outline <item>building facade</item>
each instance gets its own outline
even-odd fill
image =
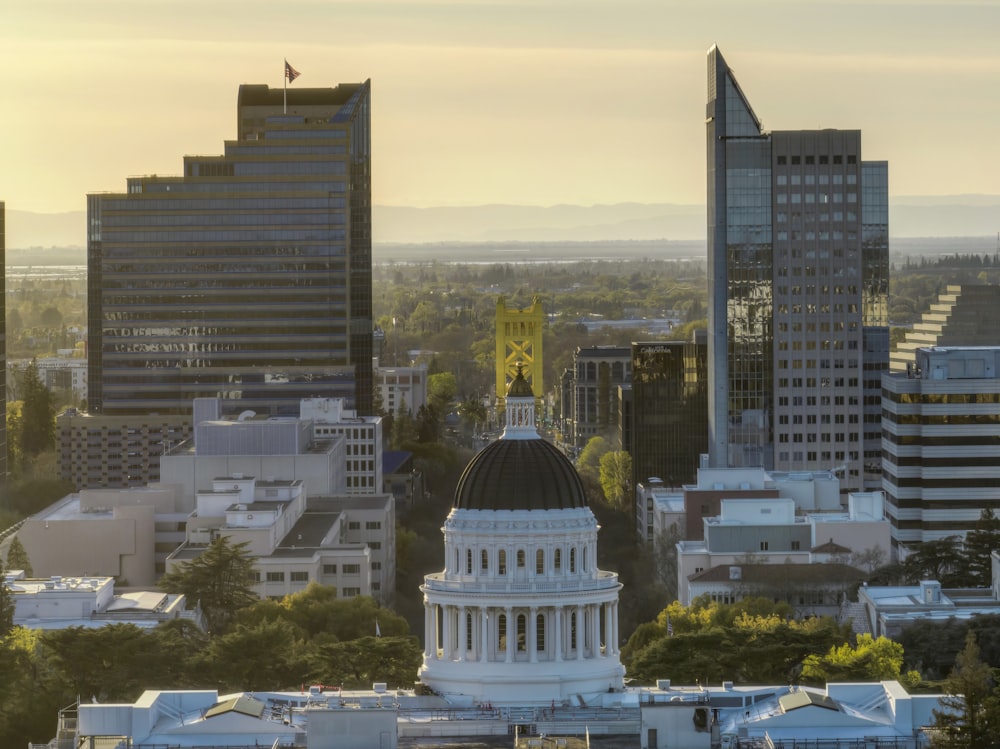
[[[618,387],[631,381],[632,353],[629,347],[600,345],[602,346],[578,347],[574,355],[573,369],[574,373],[571,394],[571,418],[567,426],[568,442],[580,450],[595,436],[610,436],[618,431]]]
[[[890,368],[893,372],[904,373],[916,366],[917,349],[944,346],[991,346],[1000,345],[1000,285],[963,284],[959,285],[948,285],[921,317],[897,344],[891,355]]]
[[[701,455],[707,451],[707,343],[703,335],[692,341],[637,342],[632,344],[631,383],[631,451],[633,470],[632,485],[636,486],[656,476],[672,488],[695,481]]]
[[[349,397],[360,414],[372,414],[371,190],[370,175],[370,82],[325,88],[287,90],[287,111],[283,111],[282,90],[246,84],[239,89],[237,139],[226,142],[223,156],[185,156],[183,176],[129,178],[126,193],[88,195],[88,409],[94,414],[187,413],[194,397],[219,397],[262,413],[295,413],[301,397]]]
[[[898,553],[900,547],[972,531],[984,508],[1000,514],[1000,346],[986,347],[939,347],[918,349],[911,371],[886,373],[883,377],[883,487],[887,497],[887,513],[892,524],[893,546]]]
[[[707,142],[708,146],[709,384],[709,453],[712,466],[760,466],[782,470],[812,470],[844,465],[844,491],[862,489],[865,452],[877,453],[876,427],[865,430],[862,407],[867,396],[877,397],[876,376],[865,378],[865,371],[880,372],[888,363],[887,298],[888,294],[887,163],[862,160],[860,130],[765,131],[719,49],[713,46],[708,55]]]
[[[0,310],[0,389],[4,394],[3,403],[0,407],[0,417],[2,417],[2,424],[0,424],[0,483],[6,483],[8,472],[7,462],[6,405],[7,380],[6,351],[6,315],[5,310]],[[0,261],[5,262],[5,203],[0,200]],[[0,288],[6,300],[6,272],[0,280]]]

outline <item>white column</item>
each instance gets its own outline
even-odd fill
[[[442,659],[449,662],[452,658],[452,607],[448,605],[441,606],[443,620],[442,623]]]
[[[576,605],[576,642],[577,650],[576,654],[577,660],[582,660],[584,656],[586,627],[583,613],[584,609],[582,605]]]
[[[461,662],[465,662],[467,655],[467,623],[466,610],[464,605],[458,606],[458,636],[457,651],[458,655],[457,660]]]
[[[433,653],[433,657],[436,658],[436,631],[434,627],[434,622],[433,611],[429,602],[424,601],[425,619],[425,643],[424,652],[425,658],[430,657]]]
[[[505,662],[509,663],[512,662],[513,646],[516,636],[516,624],[512,619],[512,608],[509,606],[505,608],[506,634]]]
[[[479,653],[479,660],[483,663],[487,662],[490,643],[488,633],[488,612],[487,607],[483,606],[479,608],[480,616],[480,630]]]
[[[530,619],[528,623],[529,661],[533,663],[538,663],[537,650],[538,643],[537,640],[537,607],[532,606],[530,609]]]
[[[605,655],[609,657],[613,655],[615,651],[614,650],[612,623],[612,617],[610,604],[606,602],[603,606],[605,618],[604,626],[605,638]]]
[[[613,626],[613,640],[615,644],[615,652],[618,653],[619,631],[618,612],[617,599],[611,602],[611,607]]]
[[[563,660],[562,645],[562,628],[563,624],[562,619],[562,606],[555,606],[554,646],[555,660],[560,662]]]

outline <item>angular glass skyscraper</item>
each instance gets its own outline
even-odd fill
[[[318,396],[351,398],[360,414],[370,414],[373,408],[371,261],[370,81],[327,88],[287,90],[287,110],[281,89],[245,84],[239,90],[237,139],[225,143],[224,156],[185,156],[183,176],[128,178],[126,193],[88,195],[89,407],[92,414],[189,413],[194,397],[222,397],[237,407],[264,413],[297,413],[300,398]]]
[[[879,396],[879,375],[888,365],[887,299],[888,295],[887,163],[861,161],[861,132],[854,130],[765,131],[719,50],[715,46],[708,52],[707,154],[709,303],[709,453],[712,466],[759,466],[781,470],[811,470],[843,467],[844,489],[861,489],[866,482],[878,487],[878,475],[864,476],[864,454],[879,454],[878,414],[872,408],[875,423],[866,429],[865,403]]]

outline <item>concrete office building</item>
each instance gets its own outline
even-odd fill
[[[600,345],[577,348],[574,357],[571,396],[570,418],[566,426],[567,442],[581,450],[591,438],[597,436],[606,436],[618,430],[618,386],[630,382],[632,361],[630,347]]]
[[[863,161],[860,130],[765,131],[720,51],[714,46],[708,53],[707,145],[709,306],[709,452],[712,467],[757,465],[778,470],[812,470],[844,466],[843,491],[857,491],[865,485],[864,458],[878,458],[878,376],[888,365],[887,293],[888,289],[887,163]]]
[[[142,486],[160,481],[160,457],[193,436],[192,418],[190,414],[148,414],[105,416],[81,412],[75,408],[68,408],[56,417],[56,437],[60,478],[73,483],[77,490]]]
[[[883,374],[883,485],[887,498],[887,513],[891,521],[894,548],[953,535],[963,536],[974,527],[982,511],[988,508],[1000,514],[1000,346],[984,347],[941,347],[917,349],[915,363],[909,372]]]
[[[1000,346],[1000,286],[992,285],[962,284],[958,285],[948,285],[900,342],[891,353],[890,370],[894,372],[905,372],[915,366],[917,350],[921,348],[952,346]]]
[[[348,397],[360,415],[372,414],[371,186],[370,181],[370,82],[324,88],[296,88],[287,90],[287,112],[283,111],[283,90],[243,84],[238,91],[236,140],[226,141],[223,156],[185,156],[182,176],[129,177],[125,193],[88,195],[88,241],[89,411],[94,414],[187,413],[194,397],[219,397],[260,413],[296,414],[301,397]]]

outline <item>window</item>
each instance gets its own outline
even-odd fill
[[[377,561],[373,561],[372,563],[371,561],[371,569],[374,571],[380,571],[381,569],[381,562]]]
[[[506,647],[507,621],[505,614],[501,614],[498,619],[498,633],[497,648],[503,651]]]
[[[575,547],[570,549],[569,554],[570,573],[576,573],[576,551]]]
[[[484,548],[481,552],[481,571],[488,571],[489,564],[488,563],[488,552]]]
[[[506,551],[501,549],[498,553],[498,575],[506,575]]]
[[[382,545],[381,542],[368,542],[368,546],[373,550],[380,550]]]
[[[767,551],[769,547],[769,542],[767,541],[761,541],[759,545],[761,551]]]
[[[794,541],[791,541],[791,550],[796,551],[800,550],[800,541],[796,540],[792,540]]]
[[[538,614],[536,620],[536,651],[540,652],[545,650],[545,620],[543,614]]]
[[[366,530],[381,530],[381,521],[366,521],[365,526]]]
[[[266,573],[266,582],[284,582],[285,578],[285,575],[283,571],[270,571]]]
[[[253,583],[258,583],[261,581],[260,572],[258,571],[252,571],[250,574],[250,581]]]
[[[544,565],[544,552],[541,548],[536,551],[536,574],[540,575],[544,574],[545,570]]]
[[[290,578],[291,582],[308,582],[309,576],[307,571],[292,571],[290,574]]]
[[[472,549],[466,549],[466,574],[472,574],[473,568],[472,553]]]
[[[472,639],[473,637],[473,622],[471,613],[466,613],[466,640],[465,647],[467,651],[472,649],[473,645]]]
[[[554,550],[554,557],[553,561],[555,570],[561,570],[561,549],[558,548]]]
[[[526,651],[526,618],[524,614],[520,614],[516,616],[517,628],[517,648],[518,652],[522,652]]]
[[[343,574],[348,575],[355,575],[360,574],[360,564],[344,564],[342,567]]]
[[[324,574],[337,574],[337,564],[324,564],[322,570]]]
[[[352,521],[348,522],[348,530],[360,530],[360,522],[358,521]]]
[[[345,587],[341,589],[341,598],[350,598],[358,596],[362,593],[359,587]]]
[[[516,555],[516,562],[518,568],[524,568],[526,563],[525,557],[525,553],[523,549],[518,549]]]

